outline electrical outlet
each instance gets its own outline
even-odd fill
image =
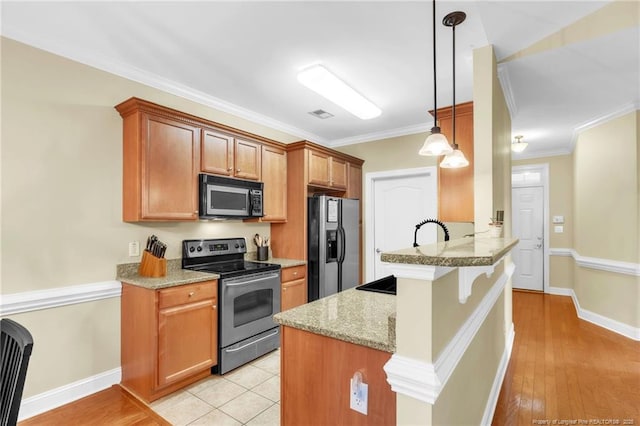
[[[561,225],[557,225],[559,226],[554,226],[554,232],[557,233],[563,233],[563,226]]]
[[[133,241],[129,243],[128,248],[129,256],[131,257],[135,257],[140,255],[139,244],[139,242],[137,241]]]
[[[367,384],[353,378],[350,381],[350,408],[363,414],[367,416],[368,398],[368,386]]]

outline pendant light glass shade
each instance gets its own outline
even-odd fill
[[[447,139],[442,133],[436,132],[432,131],[432,132],[426,139],[422,147],[419,152],[419,155],[428,156],[437,156],[451,153],[453,150]]]
[[[459,168],[468,166],[469,162],[466,158],[461,150],[455,148],[451,153],[446,155],[440,165],[441,168]]]

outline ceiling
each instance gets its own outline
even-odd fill
[[[328,1],[308,2],[304,1],[92,2],[2,2],[1,35],[158,88],[234,114],[308,140],[333,147],[429,130],[434,123],[427,111],[433,108],[431,1]],[[498,61],[500,79],[511,114],[513,135],[522,134],[530,146],[515,158],[558,154],[571,152],[576,130],[616,113],[639,108],[640,36],[637,17],[634,24],[593,33],[571,42],[563,41],[531,53],[525,50],[539,41],[602,11],[610,1],[442,1],[436,5],[438,107],[452,105],[452,30],[440,24],[444,15],[457,9],[466,12],[467,20],[456,28],[456,102],[472,101],[473,49],[493,44]],[[324,65],[383,110],[381,116],[362,121],[296,82],[297,71],[317,62]],[[324,121],[308,113],[321,108],[335,116]]]

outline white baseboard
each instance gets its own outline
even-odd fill
[[[511,356],[515,333],[513,323],[512,323],[506,335],[506,339],[504,351],[499,364],[498,368],[490,393],[482,420],[480,424],[490,426],[494,415],[500,392]]]
[[[22,400],[19,415],[19,421],[26,419],[61,406],[110,387],[121,382],[121,367],[113,369],[63,386]]]
[[[569,296],[573,297],[574,291],[573,293],[573,289],[569,288],[559,287],[551,287],[551,285],[548,289],[547,293],[549,294],[556,295]]]
[[[582,308],[580,305],[575,292],[571,289],[571,295],[578,317],[583,320],[587,321],[596,325],[634,340],[640,341],[640,328],[634,327]]]
[[[612,319],[591,311],[585,309],[581,307],[575,291],[571,288],[555,287],[549,287],[548,292],[549,294],[565,296],[571,297],[578,317],[579,318],[628,338],[638,341],[640,341],[640,328],[635,327]]]

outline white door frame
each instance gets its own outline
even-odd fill
[[[541,172],[541,180],[539,184],[533,184],[529,183],[521,184],[514,184],[512,181],[512,187],[525,187],[542,186],[543,190],[543,231],[544,235],[543,254],[543,266],[544,270],[543,279],[543,293],[549,293],[549,208],[549,163],[542,163],[540,164],[524,165],[512,167],[512,174],[524,172]]]
[[[364,246],[365,256],[365,282],[373,281],[375,273],[375,259],[370,258],[374,250],[374,239],[370,237],[374,234],[374,198],[373,200],[374,183],[376,180],[394,177],[411,177],[416,176],[429,175],[436,179],[436,188],[438,176],[436,166],[416,168],[391,170],[376,172],[370,172],[365,174],[365,216],[364,231],[365,242]]]

